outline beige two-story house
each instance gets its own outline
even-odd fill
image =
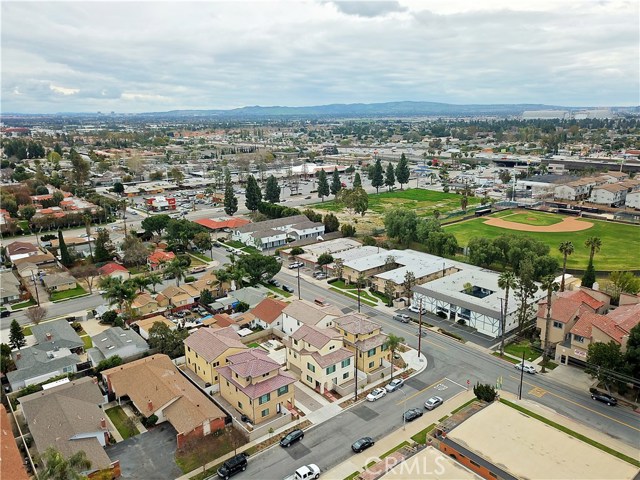
[[[238,353],[227,357],[227,366],[218,367],[220,395],[240,413],[246,415],[254,425],[267,421],[283,413],[284,409],[295,407],[295,376],[288,372],[281,371],[279,363],[271,359],[264,350],[257,348]]]
[[[184,340],[185,350],[185,358],[186,366],[195,373],[203,380],[210,385],[217,386],[219,378],[217,371],[218,367],[226,365],[226,360],[228,356],[236,354],[248,349],[241,341],[235,329],[229,326],[225,328],[214,329],[206,327],[199,329],[190,335]]]
[[[334,390],[338,387],[351,381],[354,377],[354,353],[348,349],[344,347],[342,335],[336,330],[331,328],[327,329],[319,328],[309,325],[303,325],[285,342],[287,355],[287,366],[288,370],[298,375],[303,383],[323,394],[328,390]]]

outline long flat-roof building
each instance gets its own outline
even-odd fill
[[[464,269],[452,274],[431,281],[422,285],[413,286],[413,304],[417,306],[421,304],[427,311],[453,321],[463,320],[469,326],[475,328],[478,332],[495,338],[501,335],[500,319],[504,308],[505,291],[498,286],[499,273],[470,265],[466,265]],[[518,304],[512,288],[509,293],[505,318],[505,332],[511,331],[518,326],[517,315]],[[532,303],[536,302],[545,296],[545,292],[538,290],[533,295]],[[535,317],[535,311],[531,311],[531,317]]]

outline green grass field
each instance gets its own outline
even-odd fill
[[[439,192],[429,190],[417,189],[408,189],[406,190],[398,190],[369,195],[369,211],[374,213],[383,214],[388,210],[395,207],[402,207],[413,210],[420,216],[424,216],[431,215],[435,209],[443,213],[459,210],[461,209],[461,196],[456,194]],[[341,211],[343,206],[332,200],[311,205],[313,208],[332,211]],[[476,197],[469,197],[468,208],[474,205],[479,204],[481,199]]]
[[[587,219],[578,221],[587,221],[593,224],[591,228],[577,232],[526,232],[506,229],[485,225],[486,218],[478,218],[444,227],[445,231],[453,233],[461,246],[466,246],[471,238],[480,236],[490,239],[496,238],[502,235],[530,236],[550,246],[550,254],[562,261],[562,256],[558,250],[560,243],[564,241],[572,241],[574,246],[574,253],[568,257],[567,267],[575,269],[586,269],[590,251],[583,243],[591,236],[599,237],[602,241],[601,250],[595,255],[594,264],[596,270],[612,271],[617,270],[633,270],[640,269],[640,226],[631,225]],[[561,220],[565,216],[553,214],[544,214],[545,218]],[[512,220],[514,217],[507,216],[504,220]],[[500,217],[505,218],[505,212],[501,212]],[[530,212],[521,214],[528,217]],[[533,214],[538,216],[538,211]]]

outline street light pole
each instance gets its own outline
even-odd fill
[[[406,415],[405,417],[406,409],[406,402],[407,398],[406,394],[403,389],[399,389],[399,391],[403,393],[404,398],[403,403],[403,430],[406,430]]]
[[[358,361],[358,348],[356,344],[354,343],[355,350],[354,365],[354,373],[355,387],[354,402],[357,401],[358,377],[357,379],[358,367],[357,365]]]

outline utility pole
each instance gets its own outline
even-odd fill
[[[300,267],[297,267],[297,281],[298,297],[299,301],[301,299],[300,286]]]
[[[418,355],[420,362],[421,360],[421,348],[422,328],[422,298],[421,296],[419,303],[419,325],[418,346]]]
[[[500,353],[501,359],[504,355],[504,341],[505,313],[503,310],[503,298],[499,297],[500,303],[500,333],[502,340]]]
[[[358,313],[362,312],[361,311],[361,305],[360,284],[360,280],[358,277],[357,281],[358,291]]]
[[[358,348],[356,344],[354,343],[355,350],[354,367],[355,392],[354,393],[354,402],[357,401],[358,380],[357,374],[358,372],[358,365],[357,367],[358,359]]]
[[[35,277],[35,276],[32,270],[31,274],[36,294],[37,301],[37,305],[40,306],[39,294]]]
[[[522,365],[520,378],[520,382],[518,395],[518,399],[521,400],[522,396],[523,377],[524,373],[524,368],[525,362],[524,364],[525,358],[525,352],[523,349],[522,356]]]

